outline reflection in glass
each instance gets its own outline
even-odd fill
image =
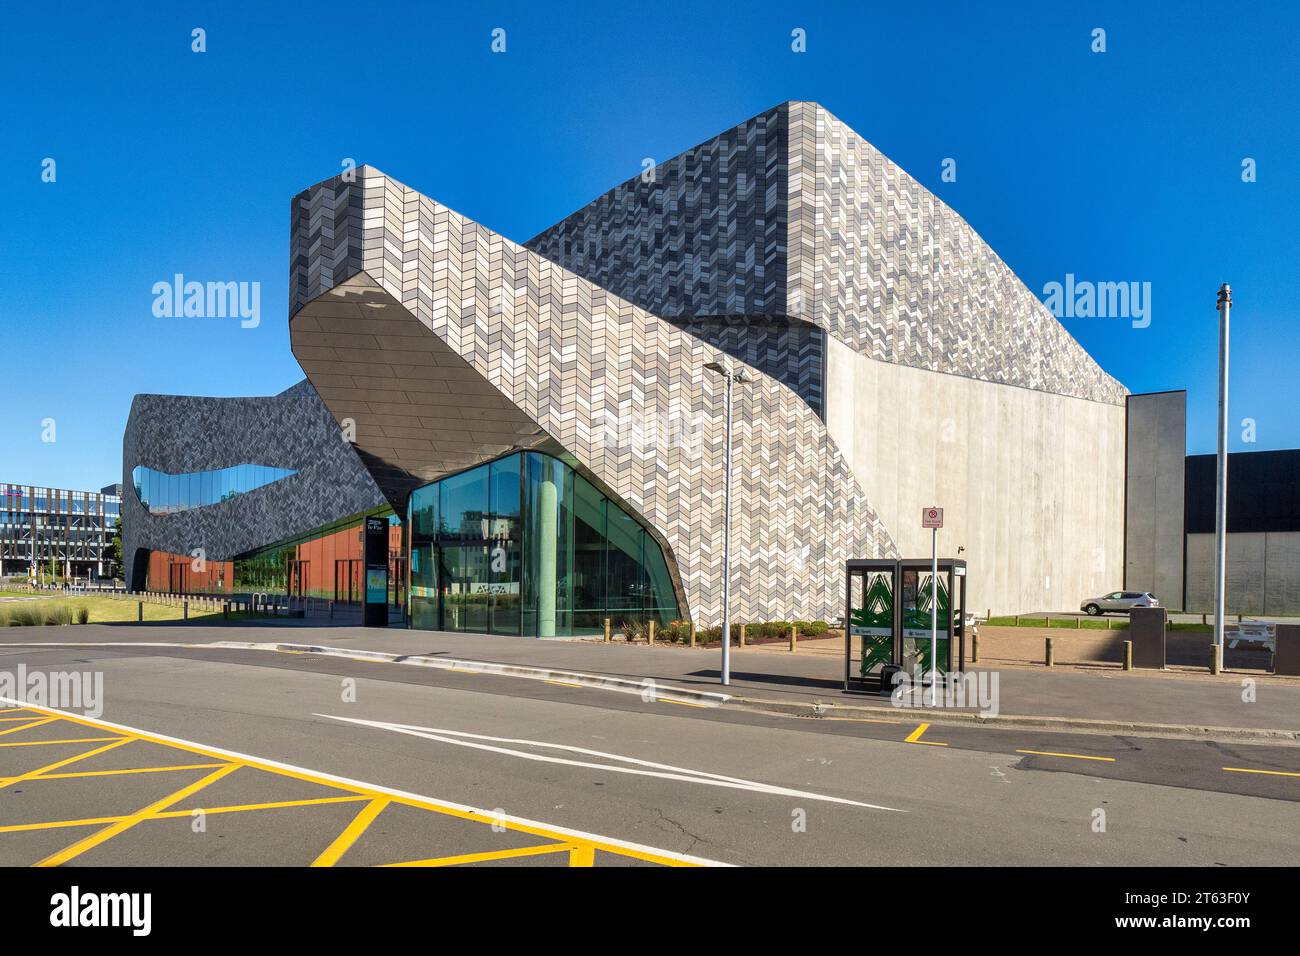
[[[244,464],[222,469],[173,475],[138,465],[133,471],[133,481],[142,505],[151,513],[161,515],[208,506],[273,483],[296,474],[294,470],[267,466]]]

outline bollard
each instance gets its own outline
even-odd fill
[[[656,620],[652,618],[648,621],[647,632],[648,644],[653,646],[655,642],[656,624]]]
[[[1020,616],[1017,614],[1014,619],[1015,623],[1015,626],[1020,626]]]
[[[188,610],[189,604],[188,600],[183,602],[183,620],[188,621]]]
[[[979,659],[979,635],[977,630],[972,636],[972,663],[978,663]]]
[[[1210,644],[1210,674],[1215,675],[1220,674],[1222,669],[1222,658],[1220,653],[1221,645]]]
[[[1081,622],[1082,618],[1076,616],[1076,629],[1081,629]]]
[[[742,623],[738,625],[739,630],[738,637],[738,647],[743,648],[745,647],[746,635],[746,625]]]
[[[1202,617],[1202,621],[1201,623],[1203,627],[1208,626],[1207,618],[1207,614],[1203,612]]]
[[[610,618],[605,618],[603,621],[603,638],[605,643],[610,643],[612,639],[612,623]]]
[[[789,650],[792,654],[796,652],[797,638],[797,626],[792,625],[789,632]]]
[[[1133,641],[1123,641],[1124,654],[1123,661],[1123,670],[1128,671],[1132,670],[1133,666]]]
[[[229,621],[230,602],[228,601],[224,603],[223,610],[223,619]]]
[[[143,601],[138,601],[138,621],[143,622],[144,613],[143,610]]]
[[[693,649],[696,645],[697,630],[695,622],[692,620],[689,625],[689,646]]]
[[[1053,639],[1050,637],[1045,638],[1046,645],[1045,654],[1047,667],[1054,667],[1054,656]]]

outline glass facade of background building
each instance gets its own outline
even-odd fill
[[[654,619],[664,625],[680,615],[673,584],[661,547],[641,524],[564,463],[541,453],[516,453],[414,490],[410,502],[410,610],[412,627],[548,637],[600,632],[607,616],[617,628],[622,622]]]
[[[78,491],[4,483],[0,488],[0,576],[35,576],[43,580],[85,577],[108,577],[113,571],[111,545],[120,511],[120,485],[108,485],[99,492]]]

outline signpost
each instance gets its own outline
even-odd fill
[[[364,557],[363,608],[363,625],[373,627],[388,627],[388,548],[389,540],[388,521],[385,517],[367,516],[364,525],[363,552]]]
[[[923,509],[922,518],[922,527],[932,529],[932,564],[931,599],[931,706],[937,706],[937,618],[938,596],[937,592],[938,578],[937,545],[937,532],[943,525],[943,509],[939,507],[928,507]]]

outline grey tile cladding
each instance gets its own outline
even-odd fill
[[[718,350],[679,327],[479,225],[369,167],[360,167],[354,183],[336,177],[300,193],[293,203],[290,316],[362,271],[573,456],[575,462],[637,511],[669,547],[693,618],[708,625],[721,619],[723,407],[721,382],[702,367]],[[824,617],[842,613],[842,560],[850,555],[894,554],[894,545],[819,418],[795,391],[755,369],[755,384],[737,390],[733,609],[743,617]],[[321,395],[337,418],[348,417],[344,396],[358,393],[363,379],[385,372],[369,364],[356,372],[357,387],[347,388],[337,379],[351,349],[307,344],[290,321],[295,354],[306,368],[318,362],[328,365],[339,392],[321,384]],[[356,438],[363,459],[372,460],[365,429]],[[379,449],[390,438],[375,436]]]
[[[728,324],[779,316],[807,323],[877,360],[1120,405],[1128,392],[1099,366],[961,217],[819,104],[788,101],[658,166],[653,183],[632,178],[526,243],[527,247],[647,309],[672,320],[725,317]],[[816,411],[822,408],[821,370],[808,362],[789,381]],[[760,366],[789,380],[788,361],[779,358],[776,367]]]
[[[382,495],[309,382],[305,380],[276,396],[247,398],[216,398],[142,394],[133,399],[123,440],[123,560],[131,589],[144,588],[142,558],[147,550],[157,550],[186,555],[201,547],[208,559],[218,562],[385,503]],[[297,474],[217,504],[158,517],[145,510],[135,492],[132,473],[137,464],[175,475],[248,463],[294,469]]]

